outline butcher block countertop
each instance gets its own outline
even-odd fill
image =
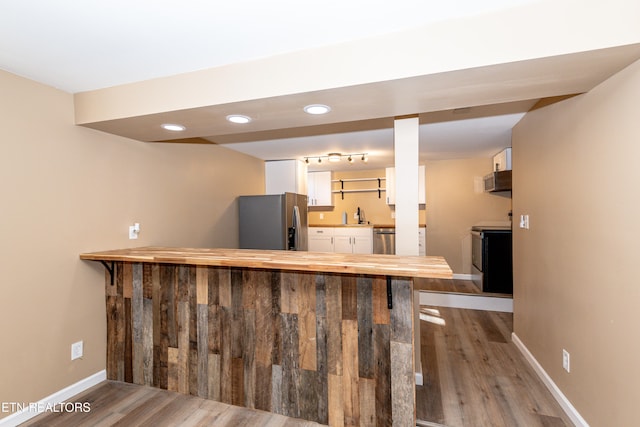
[[[237,267],[338,273],[430,278],[452,278],[452,270],[442,256],[411,256],[346,254],[299,251],[230,249],[181,248],[159,247],[141,247],[80,254],[80,258],[84,260],[158,263]]]

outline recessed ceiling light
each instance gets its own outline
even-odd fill
[[[331,109],[329,106],[320,104],[312,104],[304,107],[304,111],[309,114],[318,115],[325,114],[331,111]]]
[[[233,123],[241,124],[245,124],[251,122],[252,119],[248,116],[242,115],[232,114],[234,115],[229,115],[225,118],[229,121]]]
[[[185,126],[178,124],[172,124],[168,123],[166,124],[162,124],[161,127],[166,130],[172,131],[176,131],[176,132],[180,131],[184,131],[186,128]]]

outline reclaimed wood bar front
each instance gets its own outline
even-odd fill
[[[415,426],[415,396],[413,346],[414,326],[412,277],[451,278],[451,270],[442,257],[401,257],[390,255],[351,255],[305,252],[148,247],[82,254],[80,259],[104,262],[106,268],[107,356],[107,375],[109,379],[151,386],[335,426]]]

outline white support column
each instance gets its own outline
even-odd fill
[[[394,123],[395,185],[395,196],[396,254],[401,255],[419,255],[419,241],[418,237],[419,219],[419,201],[418,197],[419,189],[418,183],[419,141],[419,117],[413,117],[396,119]]]
[[[419,176],[419,117],[397,118],[394,123],[395,187],[396,255],[419,255]],[[423,385],[423,375],[420,351],[421,346],[420,339],[419,292],[414,290],[413,300],[414,304],[413,310],[414,318],[414,365],[416,384]]]

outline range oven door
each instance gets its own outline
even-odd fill
[[[481,289],[483,289],[483,232],[479,231],[471,230],[472,250],[472,281]]]

